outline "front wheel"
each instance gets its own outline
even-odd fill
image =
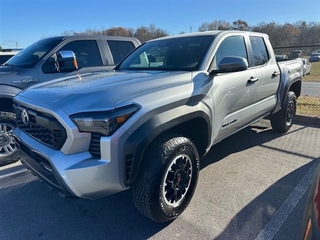
[[[15,116],[13,113],[7,112],[0,112],[0,166],[2,166],[10,164],[18,161],[20,159],[19,158],[16,145],[12,134],[13,131],[16,126],[15,120]]]
[[[296,112],[297,99],[295,93],[291,91],[287,93],[287,94],[284,105],[281,110],[276,113],[271,115],[270,117],[271,123],[272,128],[277,131],[285,133],[286,132],[290,129],[293,124],[294,119]]]
[[[171,221],[178,217],[186,208],[190,202],[195,190],[197,184],[199,173],[199,156],[195,146],[190,140],[184,137],[162,137],[157,140],[146,150],[138,177],[132,187],[133,197],[135,205],[140,212],[151,219],[157,222],[164,222]]]

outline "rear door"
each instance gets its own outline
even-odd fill
[[[277,98],[277,91],[280,81],[280,71],[275,59],[271,57],[271,46],[268,40],[265,40],[263,36],[249,36],[252,52],[252,60],[251,62],[256,71],[256,73],[258,80],[256,84],[258,88],[257,93],[255,97],[256,107],[256,117],[258,117],[266,114],[272,110],[275,107]]]

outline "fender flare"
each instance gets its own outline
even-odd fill
[[[297,72],[292,73],[288,68],[284,68],[282,72],[281,77],[282,81],[280,83],[278,90],[277,96],[278,100],[275,108],[272,112],[272,114],[276,113],[277,112],[282,108],[285,103],[286,96],[292,86],[296,83],[300,83],[300,89],[298,95],[300,95],[301,90],[301,86],[302,78],[300,73],[296,71]]]
[[[22,90],[16,87],[7,85],[1,85],[0,83],[0,99],[8,100],[6,102],[9,103],[9,102],[13,101],[13,99],[18,93],[22,91]],[[12,108],[10,108],[7,106],[3,106],[3,102],[5,102],[5,101],[1,100],[2,104],[1,103],[0,109],[8,109],[12,110]]]
[[[205,144],[210,144],[210,139],[212,130],[210,126],[211,118],[207,113],[201,110],[197,111],[178,116],[172,117],[171,112],[165,112],[161,114],[155,116],[151,118],[142,124],[139,128],[135,130],[125,142],[122,150],[118,149],[122,153],[123,165],[124,172],[123,180],[125,185],[128,186],[134,181],[138,173],[144,152],[149,145],[156,137],[165,132],[182,124],[195,119],[201,119],[205,121],[207,130],[208,138],[209,141]],[[162,122],[166,119],[171,119],[168,121]]]

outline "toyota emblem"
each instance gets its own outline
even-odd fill
[[[23,109],[21,112],[21,119],[24,124],[27,125],[29,124],[29,117],[28,113],[26,109]]]

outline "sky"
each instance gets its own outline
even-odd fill
[[[95,30],[101,30],[113,27],[136,28],[153,24],[158,28],[165,30],[171,35],[178,34],[182,32],[196,32],[202,23],[222,20],[231,23],[240,19],[247,22],[250,27],[263,22],[268,23],[273,22],[281,24],[288,23],[295,23],[299,21],[314,22],[320,23],[320,0],[54,0],[0,0],[0,47],[5,48],[24,48],[36,41],[48,37],[62,35],[63,32],[71,30],[77,32],[82,32],[88,29]]]

